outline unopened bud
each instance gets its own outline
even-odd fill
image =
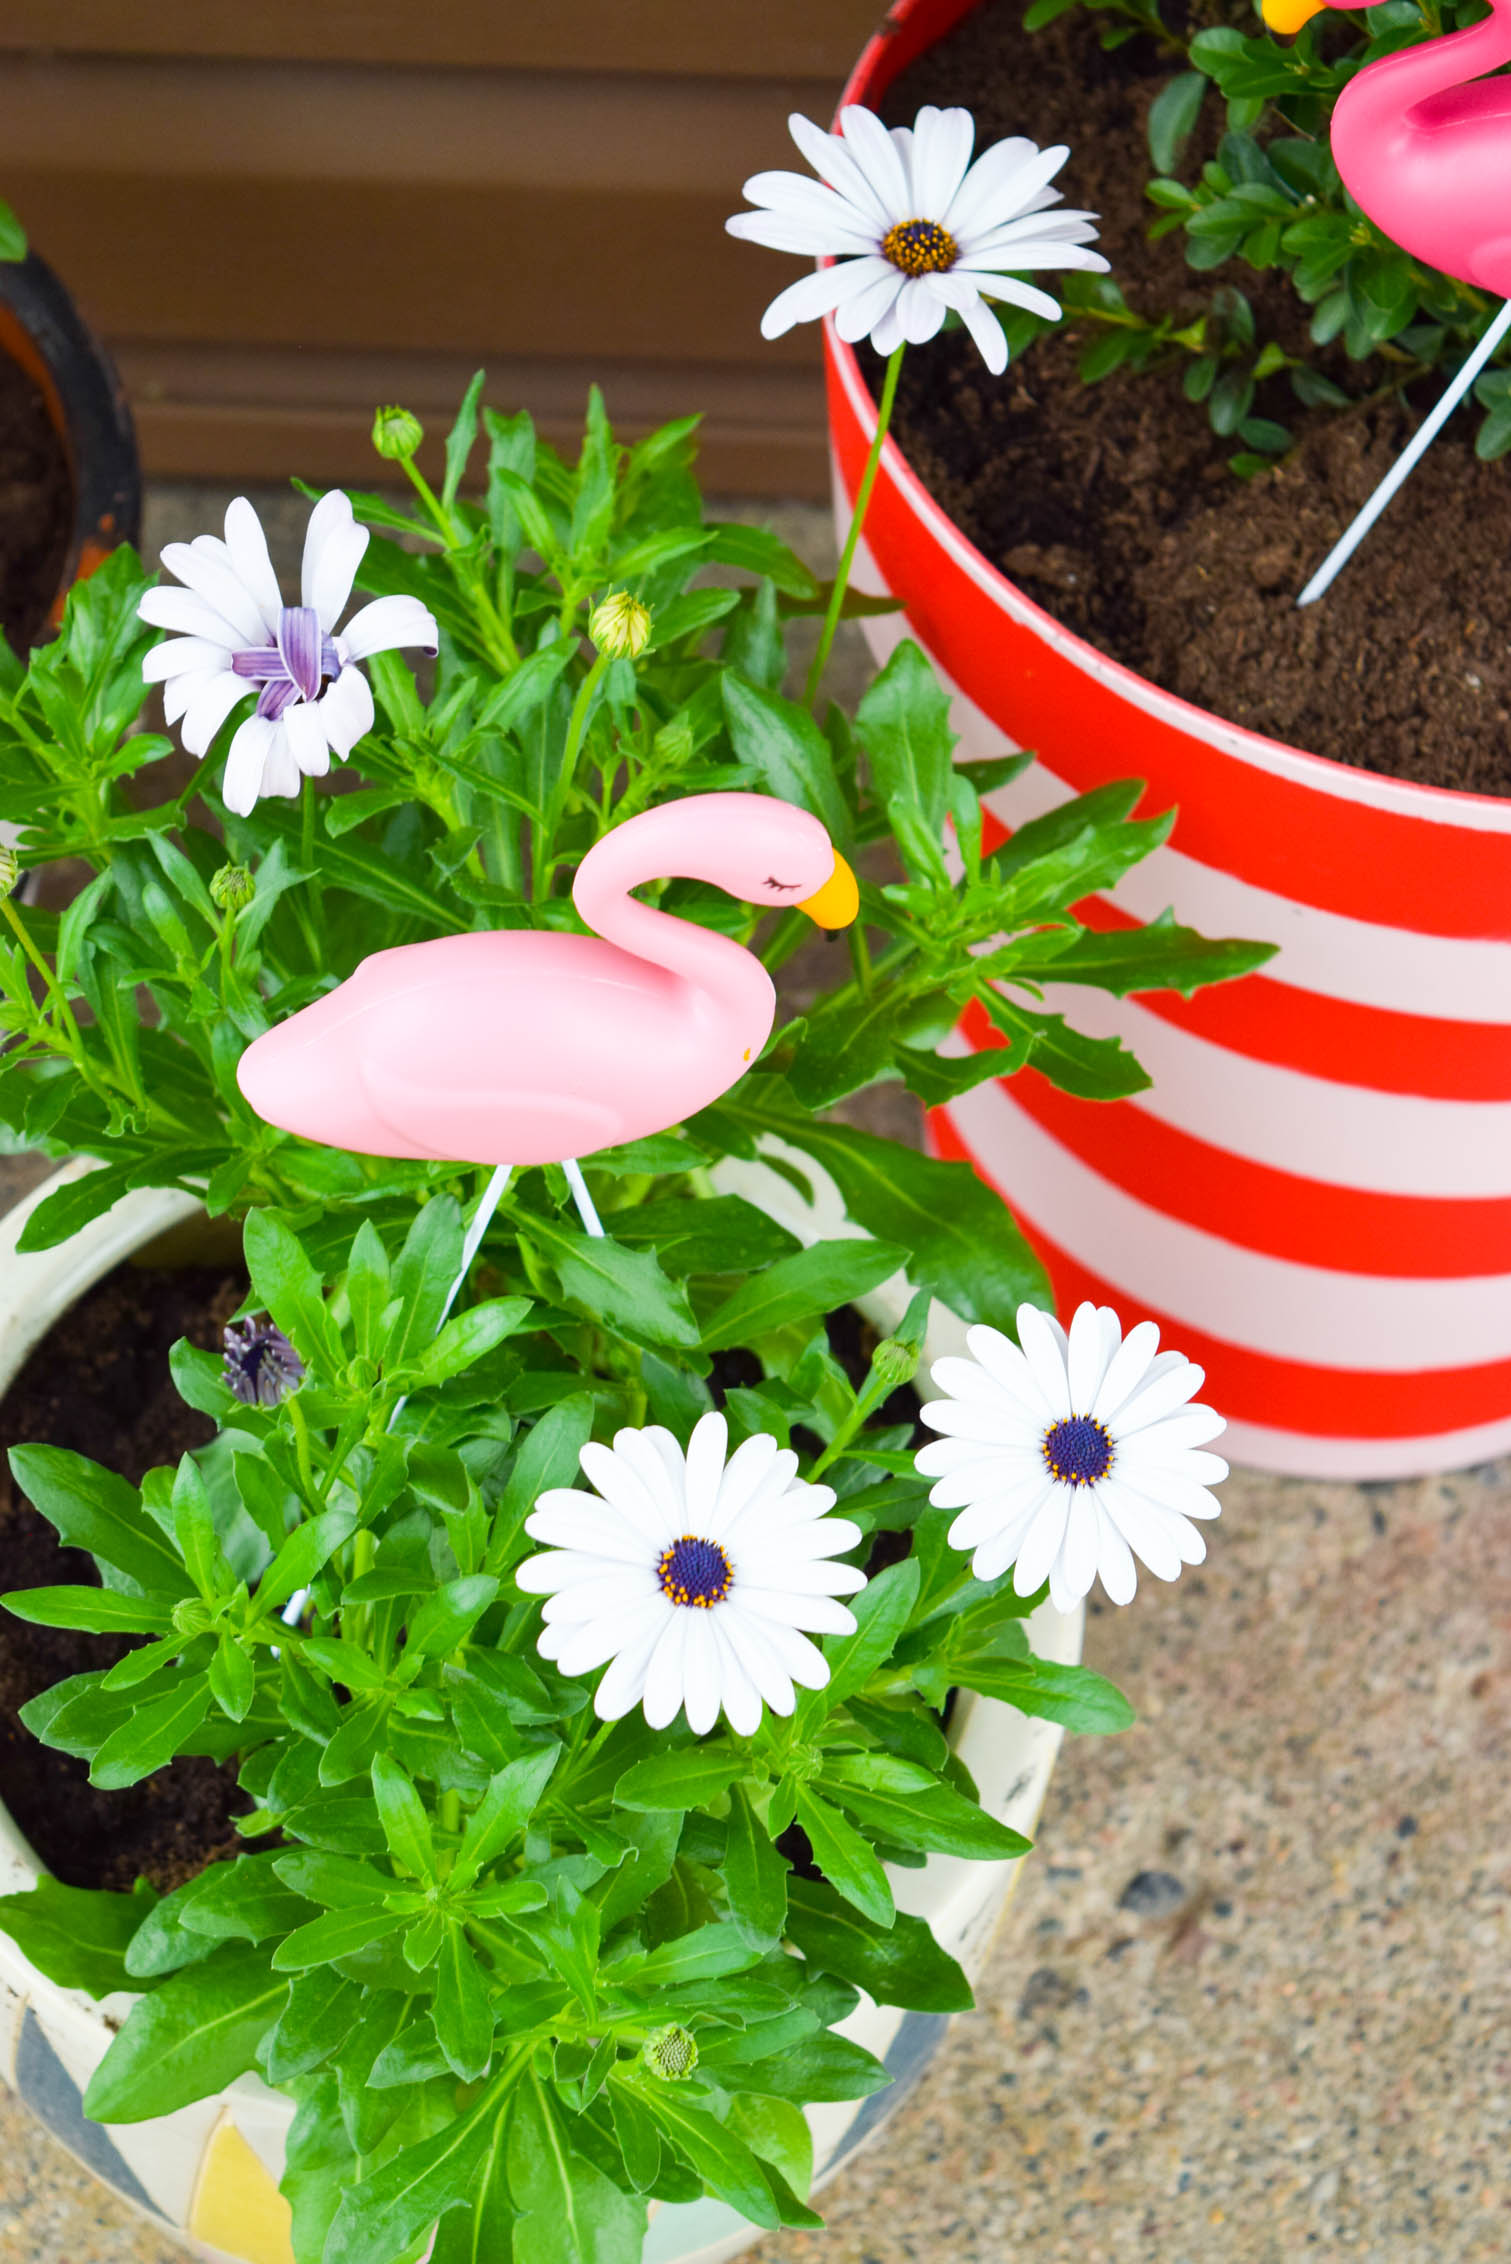
[[[389,461],[408,461],[416,454],[424,438],[424,431],[419,419],[398,404],[379,408],[375,416],[372,431],[372,443],[379,456]]]
[[[888,1392],[913,1380],[919,1363],[918,1351],[894,1336],[878,1342],[872,1357],[871,1373],[877,1384],[885,1386]]]
[[[678,2024],[673,2023],[652,2033],[644,2042],[641,2056],[645,2065],[660,2079],[674,2082],[686,2079],[695,2069],[699,2057],[696,2040],[690,2031]]]
[[[255,895],[256,885],[254,877],[246,867],[228,863],[218,869],[209,881],[209,890],[212,900],[220,910],[235,914],[251,903]]]
[[[0,842],[0,896],[8,895],[17,883],[20,873],[20,862],[16,850],[8,843]]]
[[[606,657],[635,659],[645,648],[651,634],[652,618],[650,611],[626,591],[619,591],[611,594],[599,603],[590,617],[589,633],[599,653]]]

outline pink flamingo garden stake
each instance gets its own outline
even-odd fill
[[[636,900],[632,889],[657,878],[685,877],[708,882],[753,905],[801,908],[824,927],[846,926],[858,911],[857,883],[817,817],[786,803],[755,794],[725,793],[690,797],[634,816],[595,845],[578,868],[572,899],[592,935],[536,930],[474,932],[378,952],[361,963],[346,983],[259,1038],[242,1055],[237,1076],[246,1100],[263,1119],[307,1138],[366,1153],[494,1164],[497,1201],[511,1167],[561,1161],[590,1231],[600,1231],[575,1158],[665,1129],[706,1106],[737,1081],[764,1045],[774,1019],[775,989],[760,960],[731,939]]]
[[[1511,300],[1511,80],[1484,77],[1511,58],[1511,0],[1492,0],[1492,15],[1470,28],[1384,57],[1357,74],[1337,99],[1330,133],[1334,160],[1350,195],[1383,232],[1415,258]],[[1511,327],[1510,302],[1502,309],[1437,405],[1300,594],[1299,606],[1319,598],[1394,496]],[[1264,21],[1274,32],[1295,33],[1325,6],[1347,6],[1351,0],[1263,0]]]

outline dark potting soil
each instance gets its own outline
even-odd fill
[[[120,1638],[32,1626],[0,1611],[0,1798],[46,1867],[67,1884],[125,1890],[141,1875],[164,1892],[241,1846],[231,1820],[250,1805],[236,1787],[234,1770],[203,1758],[182,1758],[130,1789],[106,1792],[89,1786],[87,1763],[42,1746],[17,1719],[21,1705],[68,1676],[110,1666],[131,1646]],[[214,1425],[181,1403],[169,1377],[168,1352],[178,1336],[212,1349],[244,1293],[244,1283],[223,1268],[150,1269],[122,1265],[82,1298],[40,1343],[0,1403],[0,1448],[40,1442],[70,1448],[138,1482],[146,1471],[209,1441]],[[0,1456],[0,1590],[95,1582],[94,1564],[85,1552],[62,1548],[53,1529],[21,1495]]]
[[[1286,423],[1299,442],[1289,458],[1248,484],[1225,468],[1240,442],[1218,438],[1180,390],[1181,368],[1081,385],[1075,365],[1088,336],[1073,325],[1041,339],[995,379],[960,331],[906,355],[894,431],[923,483],[982,552],[1068,628],[1170,691],[1243,726],[1360,767],[1440,786],[1511,795],[1511,459],[1482,464],[1472,453],[1477,411],[1461,411],[1323,600],[1298,613],[1293,599],[1438,396],[1443,380],[1429,377],[1410,397],[1336,411],[1302,409],[1282,374],[1262,384],[1255,411]],[[1186,267],[1180,232],[1149,244],[1147,112],[1173,66],[1143,37],[1105,54],[1095,18],[1079,10],[1034,35],[1022,30],[1023,0],[987,0],[890,87],[881,107],[889,123],[908,123],[925,102],[971,107],[980,149],[1011,132],[1071,146],[1058,182],[1069,205],[1100,212],[1100,245],[1129,304],[1144,316],[1198,317],[1216,284],[1234,283],[1253,303],[1259,336],[1318,361],[1304,334],[1307,312],[1282,274],[1259,275],[1237,262],[1206,276]],[[1357,398],[1384,380],[1384,365],[1353,366],[1334,348],[1319,366]],[[1215,144],[1217,100],[1208,96],[1208,148]],[[880,365],[862,350],[874,390]]]
[[[30,376],[0,350],[0,630],[17,652],[24,652],[45,627],[63,575],[73,518],[73,484],[66,452],[52,426],[41,390]]]

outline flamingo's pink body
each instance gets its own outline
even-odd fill
[[[527,930],[463,934],[373,954],[339,988],[253,1043],[239,1062],[238,1081],[251,1106],[269,1122],[322,1143],[373,1154],[529,1165],[587,1154],[681,1122],[735,1083],[763,1047],[772,1024],[776,993],[761,962],[731,939],[639,903],[629,892],[649,880],[678,875],[710,882],[751,903],[803,907],[823,924],[839,925],[855,915],[855,885],[819,820],[787,804],[751,794],[691,796],[631,819],[596,845],[578,870],[573,901],[594,936]]]
[[[1511,59],[1511,0],[1492,0],[1492,15],[1467,30],[1439,37],[1373,62],[1350,81],[1335,105],[1331,131],[1333,156],[1350,194],[1382,231],[1415,258],[1503,297],[1511,297],[1511,80],[1484,77]],[[1341,5],[1343,0],[1265,0],[1265,20],[1276,30],[1296,31],[1323,5]]]

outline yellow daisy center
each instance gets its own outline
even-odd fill
[[[938,222],[915,218],[892,226],[882,240],[881,252],[893,265],[912,278],[951,269],[958,260],[958,247],[952,235]]]

